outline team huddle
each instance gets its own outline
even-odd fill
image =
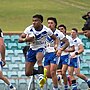
[[[25,30],[20,36],[20,37],[18,41],[20,43],[26,42],[29,43],[30,47],[28,49],[27,53],[25,53],[25,60],[26,58],[25,67],[25,75],[28,76],[34,75],[38,74],[39,80],[39,84],[42,89],[43,87],[46,82],[48,78],[51,78],[53,83],[53,90],[57,90],[60,89],[61,83],[61,79],[63,79],[64,86],[64,90],[69,90],[69,86],[73,87],[72,88],[72,90],[78,90],[77,87],[76,79],[74,76],[74,74],[78,77],[82,79],[87,83],[89,88],[90,88],[90,80],[84,75],[80,73],[80,55],[84,50],[83,44],[81,40],[78,37],[78,32],[77,28],[72,28],[71,33],[71,35],[67,35],[67,29],[65,25],[61,24],[57,26],[57,22],[56,18],[52,17],[48,17],[47,19],[48,27],[42,24],[43,20],[43,16],[38,14],[37,14],[32,17],[32,25],[28,26]],[[4,80],[6,78],[2,79],[3,80],[9,85],[11,89],[9,90],[16,90],[16,88],[11,85],[9,81]],[[34,69],[34,66],[37,61],[38,66],[38,70]],[[85,32],[86,27],[85,25],[83,29],[84,33],[85,34],[86,34],[86,30]],[[42,63],[42,62],[44,59],[44,67]],[[65,73],[68,72],[68,74]]]
[[[25,30],[24,33],[22,33],[19,39],[20,44],[21,43],[26,42],[30,42],[30,48],[27,53],[26,55],[25,72],[26,76],[28,76],[38,74],[39,76],[39,83],[41,88],[43,87],[46,82],[47,79],[50,78],[52,79],[53,83],[53,90],[58,90],[58,83],[60,83],[60,82],[61,75],[64,83],[64,90],[68,90],[68,78],[71,86],[72,86],[72,90],[77,90],[77,86],[76,79],[74,76],[74,73],[79,77],[83,79],[88,85],[90,88],[90,81],[85,75],[81,74],[80,73],[80,55],[84,50],[83,44],[81,40],[78,37],[78,31],[76,28],[72,28],[71,35],[66,35],[66,32],[67,30],[65,25],[61,24],[60,24],[57,29],[57,22],[56,18],[52,17],[47,18],[48,27],[42,24],[43,20],[43,16],[37,14],[33,16],[32,21],[32,25],[28,26]],[[34,65],[37,61],[38,66],[38,70],[36,70],[34,69]],[[44,66],[42,65],[42,61],[44,58]],[[68,72],[68,76],[67,78],[66,72]]]

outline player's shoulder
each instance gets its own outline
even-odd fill
[[[81,39],[79,37],[75,38],[79,41],[81,41]]]
[[[56,28],[55,33],[62,34],[64,34],[62,32],[57,29]]]
[[[31,26],[27,26],[25,30],[28,30],[33,29],[33,25],[29,25]]]
[[[78,43],[82,43],[81,39],[78,37],[75,39],[77,42]]]
[[[51,30],[51,29],[44,25],[43,24],[43,29],[47,31],[50,30]]]
[[[66,38],[72,40],[73,40],[71,36],[67,35],[66,34]]]

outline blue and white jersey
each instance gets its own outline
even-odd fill
[[[79,46],[80,45],[82,44],[83,45],[82,41],[77,37],[74,39],[73,40],[75,48],[75,51],[70,53],[71,55],[76,52],[78,52]],[[77,57],[81,55],[79,55],[74,56]]]
[[[68,49],[72,46],[74,46],[74,44],[73,40],[70,36],[66,35],[66,39],[67,38],[69,42],[69,46],[65,49]],[[65,52],[63,50],[61,56],[69,54],[69,52]],[[63,42],[61,42],[60,45],[60,47],[63,47],[65,43]]]
[[[32,26],[34,25],[32,25],[28,26],[25,30],[24,33],[28,35],[29,34],[33,33],[35,35],[35,39],[34,42],[30,43],[30,48],[33,48],[31,49],[36,50],[40,48],[45,48],[45,44],[46,38],[48,35],[51,36],[53,35],[53,33],[50,29],[43,25],[42,31],[41,29],[40,31],[34,30],[36,29]]]
[[[50,53],[50,52],[55,52],[55,49],[54,49],[54,42],[52,38],[48,36],[46,40],[46,52]],[[57,29],[53,33],[61,41],[63,38],[65,38],[65,35]],[[58,47],[59,49],[60,47]],[[60,45],[59,46],[60,46]]]

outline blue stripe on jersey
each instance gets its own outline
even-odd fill
[[[52,38],[48,36],[47,39],[48,41],[52,41]]]
[[[51,43],[52,41],[53,43],[53,39],[52,38],[48,36],[46,39],[46,41]]]
[[[63,42],[61,42],[60,45],[62,46],[66,43]]]
[[[48,32],[44,31],[38,35],[36,35],[36,39],[38,39],[38,40],[47,35],[47,33]]]
[[[31,29],[29,30],[33,32],[33,30]]]
[[[73,41],[76,42],[77,42],[77,40]]]
[[[58,34],[55,34],[55,36],[58,36]]]

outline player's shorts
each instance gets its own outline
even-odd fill
[[[57,70],[58,69],[62,69],[62,65],[65,64],[65,65],[69,65],[70,61],[69,56],[69,54],[61,56],[60,55],[60,60],[58,66]]]
[[[0,72],[2,69],[2,61],[0,61]]]
[[[26,58],[26,62],[36,62],[37,60],[36,59],[36,55],[38,52],[42,52],[44,54],[45,53],[45,49],[44,48],[40,48],[36,50],[33,50],[30,48],[27,53]]]
[[[77,57],[70,59],[70,63],[69,66],[71,66],[75,68],[80,68],[80,57]]]
[[[51,53],[46,53],[45,55],[44,62],[44,66],[50,65],[52,63],[53,64],[57,64],[58,58],[55,53],[56,52],[49,52]]]

